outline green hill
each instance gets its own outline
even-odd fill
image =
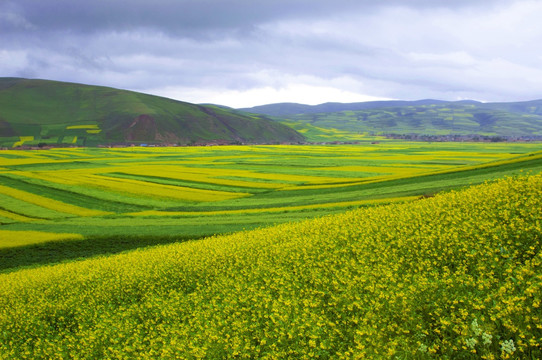
[[[542,177],[537,175],[498,181],[409,203],[362,209],[312,220],[131,252],[120,255],[27,270],[0,275],[0,359],[105,359],[234,359],[541,359],[542,329],[540,319],[542,285],[541,224],[539,210],[542,206]]]
[[[409,101],[383,101],[351,104],[329,103],[313,106],[294,104],[272,104],[243,110],[244,111],[278,117],[277,120],[289,125],[298,130],[319,128],[324,129],[333,129],[355,133],[384,134],[411,134],[441,136],[446,135],[473,135],[536,138],[542,137],[542,100],[511,103],[482,103],[471,101],[448,102],[435,100]]]
[[[263,116],[246,114],[211,105],[197,105],[140,93],[110,88],[44,80],[32,80],[16,78],[0,78],[0,146],[12,147],[17,145],[58,144],[71,144],[91,146],[102,144],[164,144],[247,143],[294,142],[302,141],[303,137],[290,128],[267,119]]]
[[[290,115],[305,114],[325,113],[345,111],[352,111],[372,109],[377,108],[408,106],[441,104],[447,102],[439,100],[425,99],[426,100],[408,101],[395,100],[391,101],[376,101],[349,103],[328,102],[326,103],[315,105],[310,105],[295,103],[279,103],[256,106],[254,107],[237,109],[239,110],[252,113],[264,114],[279,117],[286,117]]]

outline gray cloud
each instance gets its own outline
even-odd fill
[[[79,33],[90,33],[114,31],[130,31],[138,29],[151,29],[174,35],[198,38],[202,36],[220,36],[224,30],[228,34],[233,31],[238,37],[246,30],[250,31],[255,25],[275,19],[281,19],[291,17],[308,17],[323,13],[331,8],[336,11],[357,3],[353,1],[340,1],[335,4],[327,2],[307,0],[277,0],[273,1],[257,0],[252,1],[240,0],[159,0],[155,1],[129,0],[118,0],[114,1],[102,0],[86,2],[66,0],[43,1],[29,0],[20,0],[6,3],[3,11],[11,17],[12,30],[27,31],[29,27],[19,26],[21,22],[45,32],[58,31],[71,31]]]
[[[542,4],[534,0],[498,1],[393,0],[384,2],[364,0],[192,0],[128,1],[19,0],[0,2],[0,76],[36,77],[104,85],[163,94],[194,102],[221,100],[220,94],[239,94],[239,102],[225,105],[253,105],[274,99],[254,97],[264,89],[297,97],[289,100],[310,102],[310,92],[299,94],[290,89],[312,87],[317,91],[332,90],[369,97],[411,99],[428,97],[450,99],[469,98],[500,101],[542,98],[542,53],[538,44],[542,31],[539,19],[542,14]]]

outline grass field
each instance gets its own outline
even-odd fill
[[[9,150],[0,152],[0,255],[5,259],[0,266],[0,271],[12,271],[22,266],[32,266],[97,255],[115,253],[139,247],[202,237],[343,212],[350,209],[386,203],[405,202],[434,195],[438,192],[481,183],[487,180],[531,171],[535,173],[542,170],[542,156],[540,143],[415,143],[383,141],[376,144],[329,146],[251,146],[152,148],[137,147],[109,149],[79,148],[26,151]],[[41,236],[20,242],[38,232]]]

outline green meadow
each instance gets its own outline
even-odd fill
[[[542,154],[538,143],[435,143],[382,141],[374,143],[366,142],[355,145],[243,146],[150,148],[144,147],[112,148],[63,148],[29,151],[8,150],[0,152],[0,254],[4,259],[0,271],[12,271],[21,267],[39,265],[120,252],[136,248],[200,238],[343,212],[352,209],[390,203],[410,202],[442,192],[481,183],[488,180],[542,170]]]

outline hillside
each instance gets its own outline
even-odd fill
[[[441,136],[446,135],[470,135],[536,138],[542,138],[542,100],[511,103],[483,103],[472,101],[447,102],[436,100],[421,100],[419,101],[382,101],[362,103],[329,103],[312,106],[296,104],[272,104],[243,110],[249,112],[279,117],[275,120],[281,121],[300,131],[307,131],[315,128],[326,129],[333,129],[355,133],[382,134],[411,134]]]
[[[228,358],[293,359],[317,358],[426,359],[506,359],[511,358],[534,359],[541,357],[540,295],[542,291],[542,270],[540,213],[532,210],[542,208],[542,176],[538,175],[498,181],[409,203],[354,210],[348,213],[202,240],[164,246],[117,255],[0,275],[0,359],[72,358],[188,358],[224,359]]]
[[[392,101],[373,101],[367,102],[345,103],[331,102],[315,105],[310,105],[295,103],[279,103],[262,105],[249,108],[241,108],[237,110],[251,113],[262,114],[279,117],[286,117],[290,115],[323,113],[364,110],[377,108],[392,107],[441,104],[447,102],[439,100],[425,99],[427,100],[409,101],[394,100]]]
[[[90,146],[104,144],[184,144],[227,143],[267,143],[303,141],[303,137],[290,128],[261,116],[241,113],[215,106],[203,106],[140,93],[110,88],[44,80],[32,80],[16,78],[0,78],[0,146],[12,147],[20,145],[44,145],[73,144]]]

